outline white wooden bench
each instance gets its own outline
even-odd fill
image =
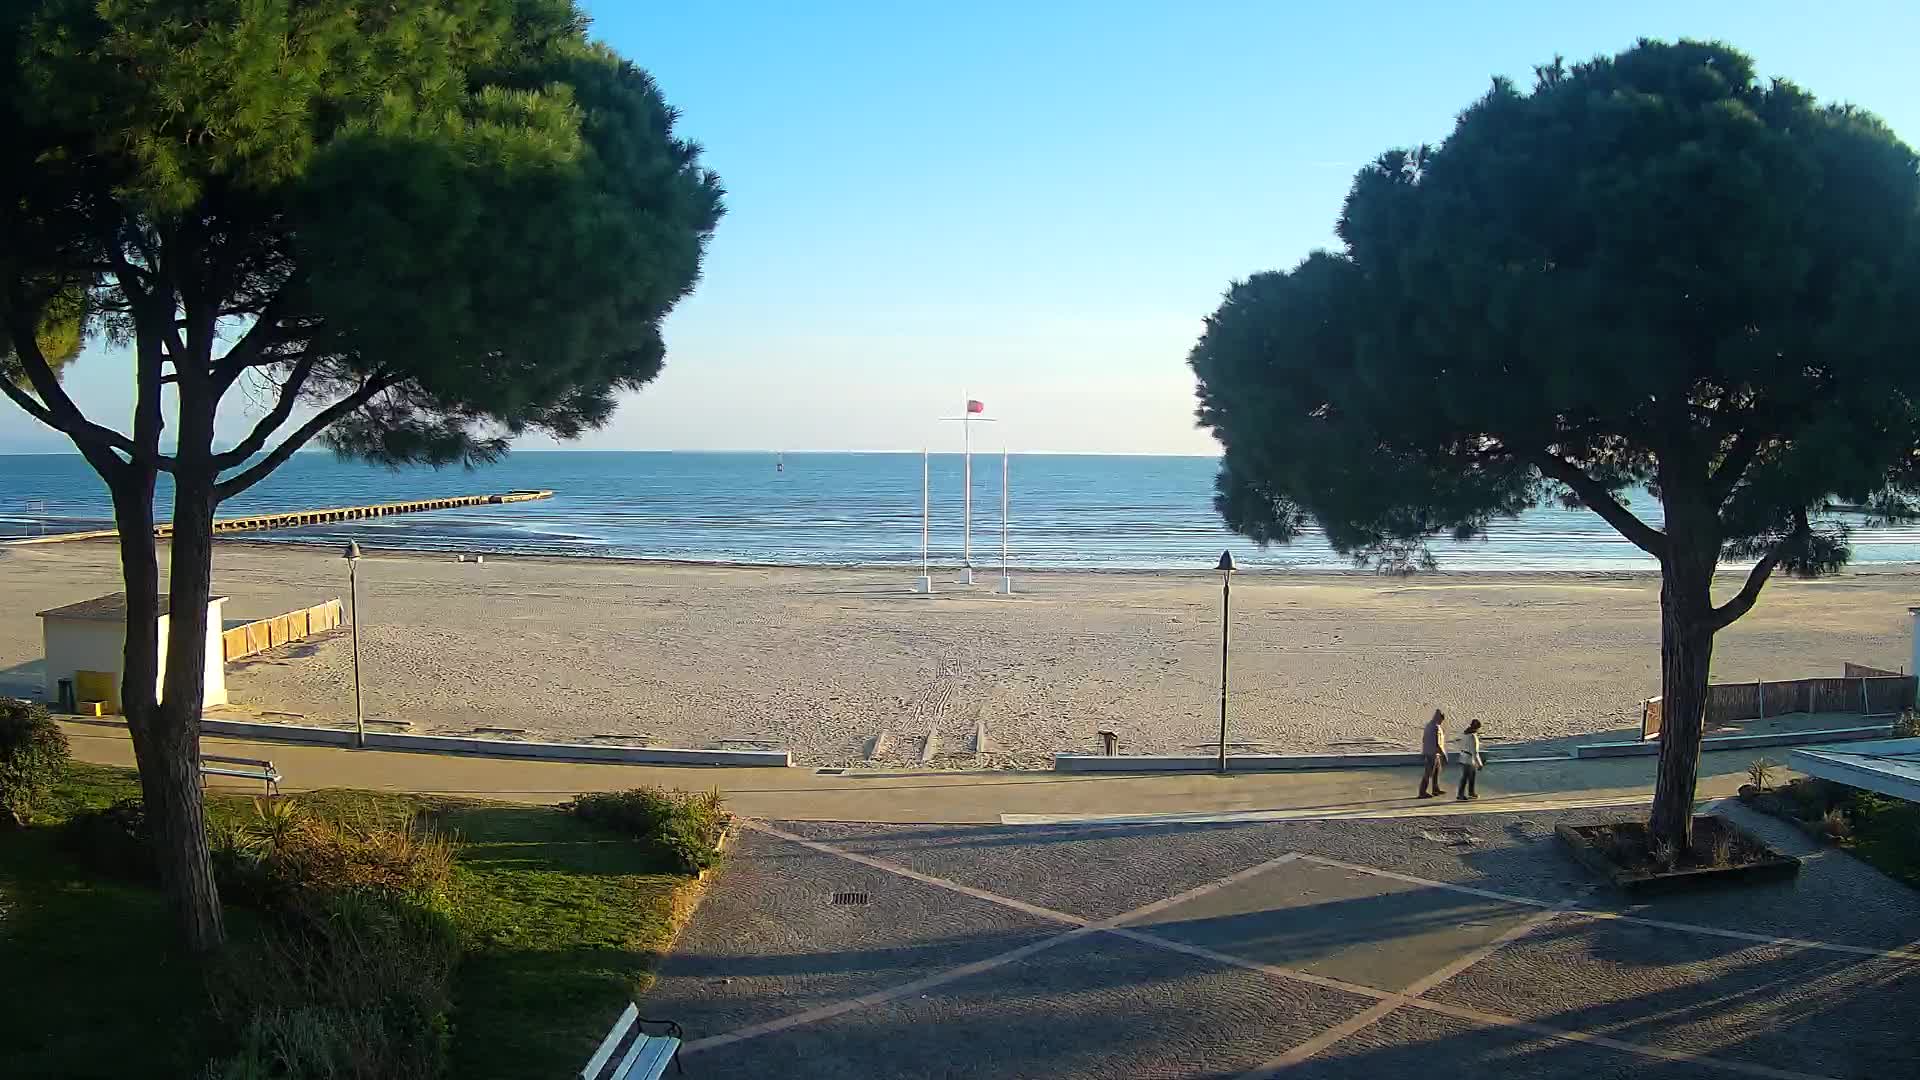
[[[672,1062],[677,1073],[683,1070],[676,1056],[685,1036],[679,1025],[670,1021],[651,1021],[640,1016],[636,1006],[630,1003],[579,1075],[579,1080],[655,1080],[664,1075],[668,1062]],[[666,1033],[662,1035],[648,1035],[642,1026],[649,1024],[662,1026]]]
[[[202,754],[200,772],[206,775],[216,775],[258,780],[264,783],[268,797],[276,795],[281,776],[271,761],[218,756]]]

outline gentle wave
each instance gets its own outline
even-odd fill
[[[918,454],[791,454],[779,471],[771,454],[527,452],[478,471],[386,470],[312,454],[299,454],[264,482],[220,509],[225,516],[535,488],[554,489],[554,500],[476,507],[249,535],[259,541],[304,544],[362,543],[425,550],[771,564],[912,566],[921,560],[921,462]],[[1320,530],[1309,528],[1292,544],[1261,549],[1224,530],[1212,506],[1213,459],[1026,455],[1011,461],[1009,562],[1023,568],[1122,569],[1209,568],[1223,547],[1248,566],[1293,569],[1347,569],[1352,563],[1329,548]],[[1650,570],[1654,562],[1591,513],[1548,506],[1494,526],[1485,540],[1431,544],[1442,568],[1462,570]],[[81,459],[72,456],[0,457],[0,537],[111,527],[107,493]],[[932,458],[932,563],[952,567],[962,560],[962,462],[957,454]],[[984,454],[975,461],[973,563],[986,568],[1000,563],[1000,469]],[[1853,533],[1856,562],[1920,562],[1920,528],[1876,526]],[[1632,507],[1657,526],[1659,504],[1635,492]],[[156,500],[163,520],[172,495],[163,484]]]

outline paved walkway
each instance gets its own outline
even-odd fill
[[[558,803],[579,792],[653,785],[686,789],[721,788],[736,812],[764,819],[920,823],[1052,823],[1171,816],[1203,821],[1252,817],[1370,817],[1456,813],[1461,807],[1451,800],[1416,801],[1418,771],[1412,768],[1237,774],[1070,775],[1039,771],[838,773],[807,769],[690,768],[556,762],[383,751],[362,751],[267,741],[209,738],[202,742],[211,754],[272,759],[285,777],[284,791],[344,787],[456,794],[523,802]],[[1636,758],[1494,764],[1481,775],[1478,810],[1625,805],[1645,801],[1651,790],[1657,759]],[[134,758],[123,726],[63,722],[79,760],[131,766]],[[1743,781],[1754,750],[1703,755],[1701,797],[1731,794]],[[210,778],[211,787],[248,789],[247,781]]]
[[[706,1077],[1071,1078],[1497,1076],[1559,1080],[1736,1077],[1853,1079],[1911,1075],[1920,996],[1920,896],[1839,853],[1815,853],[1777,822],[1743,820],[1779,846],[1811,856],[1800,881],[1626,906],[1593,888],[1551,836],[1557,813],[1394,821],[1278,822],[1224,825],[910,826],[755,822],[664,967],[642,1010],[685,1025],[687,1073]]]
[[[643,1003],[643,1012],[685,1025],[688,1074],[709,1077],[1061,1078],[1290,1076],[1337,1080],[1447,1073],[1546,1080],[1689,1080],[1733,1076],[1802,1080],[1865,1080],[1912,1074],[1920,1011],[1920,894],[1735,804],[1725,809],[1776,847],[1808,858],[1798,881],[1624,905],[1564,854],[1551,834],[1556,821],[1635,817],[1651,786],[1654,758],[1496,765],[1485,774],[1479,803],[1412,800],[1413,769],[1232,775],[1064,776],[1047,773],[830,774],[813,770],[687,769],[456,757],[209,738],[210,752],[275,760],[292,790],[340,786],[450,793],[535,802],[643,784],[722,789],[750,826]],[[130,764],[125,731],[91,724],[65,724],[81,760]],[[1706,755],[1702,796],[1726,795],[1742,782],[1751,751]]]

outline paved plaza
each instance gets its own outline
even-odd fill
[[[1557,821],[1621,818],[1621,811],[1528,812],[1355,821],[1029,826],[752,822],[642,1004],[646,1015],[680,1021],[689,1035],[683,1060],[689,1077],[1060,1077],[1258,1077],[1348,1078],[1471,1075],[1532,1078],[1909,1077],[1920,1072],[1920,895],[1838,852],[1813,850],[1798,834],[1735,807],[1727,811],[1782,850],[1810,856],[1797,882],[1667,897],[1636,905],[1596,888],[1551,835]]]

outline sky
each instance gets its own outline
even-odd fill
[[[1909,81],[1920,4],[1803,2],[1546,4],[1530,1],[1359,4],[1082,2],[934,4],[794,2],[668,4],[589,0],[596,36],[653,73],[730,194],[699,288],[667,321],[668,365],[656,383],[626,399],[611,424],[572,445],[594,449],[957,450],[958,432],[938,421],[975,396],[999,422],[975,445],[1025,452],[1215,454],[1214,440],[1195,426],[1187,354],[1229,283],[1334,245],[1333,224],[1353,173],[1385,149],[1441,139],[1496,73],[1527,81],[1534,63],[1621,51],[1639,37],[1721,39],[1753,55],[1761,72],[1876,111],[1910,142],[1920,139],[1920,101]],[[72,394],[92,416],[123,425],[132,401],[126,356],[91,348],[66,376]],[[0,414],[0,452],[68,449],[13,409]],[[262,406],[241,399],[222,415],[222,435],[237,439]]]

